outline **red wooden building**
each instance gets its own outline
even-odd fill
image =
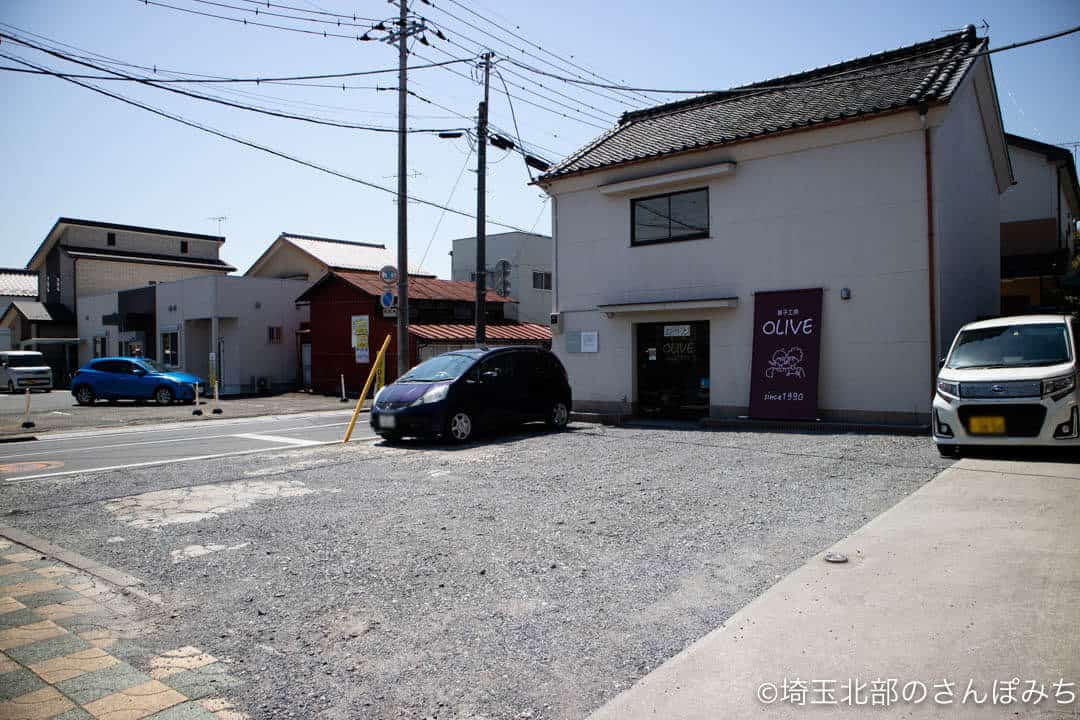
[[[379,299],[387,289],[376,272],[334,271],[324,276],[296,300],[310,304],[311,380],[314,391],[332,394],[340,391],[340,379],[343,374],[347,392],[354,395],[360,392],[378,351],[387,336],[391,338],[386,360],[387,383],[397,377],[396,316],[387,317]],[[417,276],[409,276],[410,333],[409,366],[444,351],[474,346],[475,287],[474,283]],[[505,320],[504,310],[510,301],[489,290],[486,303],[487,328],[486,335],[489,345],[527,344],[551,347],[551,332],[546,326]],[[367,362],[358,362],[353,337],[353,318],[367,318]]]

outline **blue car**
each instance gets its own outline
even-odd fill
[[[571,409],[571,390],[565,369],[555,355],[541,347],[516,347],[464,349],[436,356],[415,367],[376,395],[370,417],[372,429],[384,439],[393,442],[405,436],[422,437],[440,436],[452,442],[461,443],[472,439],[478,429],[502,427],[532,421],[544,421],[551,429],[560,430],[566,427]]]
[[[178,371],[170,371],[150,360],[138,357],[108,357],[95,359],[79,370],[72,379],[71,391],[79,405],[89,405],[100,399],[113,401],[121,399],[142,400],[153,400],[162,406],[178,401],[190,402],[195,400],[195,385],[199,385],[199,394],[205,393],[206,382],[195,375]]]

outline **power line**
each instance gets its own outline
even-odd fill
[[[337,26],[356,27],[371,28],[371,24],[358,24],[354,22],[343,21],[340,19],[333,20],[318,18],[313,18],[274,12],[267,10],[262,10],[258,7],[252,8],[242,7],[212,0],[189,0],[200,4],[247,12],[253,12],[256,16],[263,15],[274,17],[278,17],[306,22],[328,24]]]
[[[417,266],[419,270],[423,270],[423,264],[432,245],[438,231],[445,217],[446,211],[441,212],[433,230],[421,259]],[[469,161],[472,156],[473,150],[471,149],[466,155],[464,163],[456,179],[446,202],[447,206],[451,203],[463,176],[468,167]]]
[[[319,9],[315,10],[277,3],[269,2],[266,0],[238,0],[260,6],[274,7],[302,12],[346,19],[375,21],[375,19],[340,13],[331,12]]]
[[[154,80],[127,75],[95,64],[73,58],[57,51],[47,49],[32,43],[27,42],[6,33],[0,32],[0,38],[5,38],[60,59],[103,72],[109,72],[125,79],[187,97],[243,110],[280,118],[307,122],[320,125],[349,129],[386,133],[398,133],[397,127],[375,126],[340,122],[314,116],[308,116],[285,113],[256,106],[246,105],[221,98],[177,88],[158,85]],[[414,128],[407,131],[413,133],[432,133],[461,130],[463,128]],[[46,73],[69,80],[74,79],[66,74],[50,70]],[[0,54],[0,56],[12,61],[25,63],[25,61],[15,56]]]
[[[225,132],[208,125],[187,119],[181,116],[79,80],[65,77],[29,62],[8,57],[36,69],[41,70],[58,78],[118,101],[144,110],[206,133],[336,177],[396,196],[396,191],[386,187],[289,154]],[[406,198],[413,202],[438,209],[464,217],[474,219],[474,214],[411,195]],[[489,223],[512,230],[525,231],[521,228],[507,223],[488,219]]]
[[[484,21],[496,27],[510,35],[536,48],[541,52],[554,58],[566,65],[576,68],[589,75],[605,82],[614,82],[571,60],[568,60],[521,35],[509,29],[505,28],[457,0],[448,0],[448,1]],[[656,99],[640,93],[632,93],[631,97],[635,94],[648,103],[657,103]],[[548,65],[555,66],[549,60]],[[442,12],[446,11],[439,8]]]
[[[359,41],[361,35],[347,35],[323,30],[319,31],[293,27],[228,16],[191,9],[152,0],[134,0],[148,6],[157,6],[195,15],[214,18],[252,26],[276,29],[311,35],[340,38]]]
[[[452,13],[441,6],[431,2],[427,2],[432,8],[449,17],[475,30],[485,36],[501,43],[523,54],[545,63],[559,70],[566,70],[535,54],[522,48],[479,27],[473,23]],[[608,100],[632,107],[636,107],[640,104],[632,103],[623,97],[616,95],[609,95],[594,88],[593,93]],[[455,32],[455,34],[465,37],[464,33]],[[484,19],[497,27],[501,27],[491,21]],[[471,41],[479,45],[474,39],[467,38]],[[477,15],[473,11],[466,8],[470,13]]]
[[[567,83],[601,88],[672,94],[695,95],[753,93],[812,87],[850,81],[854,78],[840,78],[836,76],[860,73],[861,69],[841,71],[823,80],[804,83],[780,84],[759,83],[746,86],[720,90],[714,89],[700,89],[644,88],[621,85],[595,83],[555,74],[529,65],[508,57],[507,61],[531,72],[560,80]],[[1000,47],[968,54],[960,58],[949,58],[949,60],[966,59],[1003,52],[1063,37],[1080,31],[1080,25],[1069,29]],[[897,71],[888,71],[880,73],[865,73],[853,79],[867,79],[897,74],[925,67],[937,67],[944,61],[940,60],[931,62],[907,66]],[[908,62],[915,58],[940,52],[940,48],[919,55],[883,62],[879,66]]]

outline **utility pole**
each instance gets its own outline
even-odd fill
[[[397,32],[397,41],[399,53],[398,112],[398,195],[397,248],[398,289],[397,344],[397,368],[399,378],[409,370],[409,332],[408,277],[409,273],[407,239],[408,234],[407,199],[407,72],[409,28],[408,21],[408,0],[399,0],[399,18]]]
[[[488,140],[488,108],[491,62],[492,52],[483,53],[484,77],[484,94],[478,110],[477,149],[478,161],[476,256],[476,318],[475,341],[476,345],[484,345],[486,341],[486,329],[485,325],[486,315],[486,148]]]

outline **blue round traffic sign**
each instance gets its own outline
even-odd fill
[[[388,308],[393,306],[395,302],[395,296],[392,291],[387,291],[382,294],[380,299],[382,307]]]

